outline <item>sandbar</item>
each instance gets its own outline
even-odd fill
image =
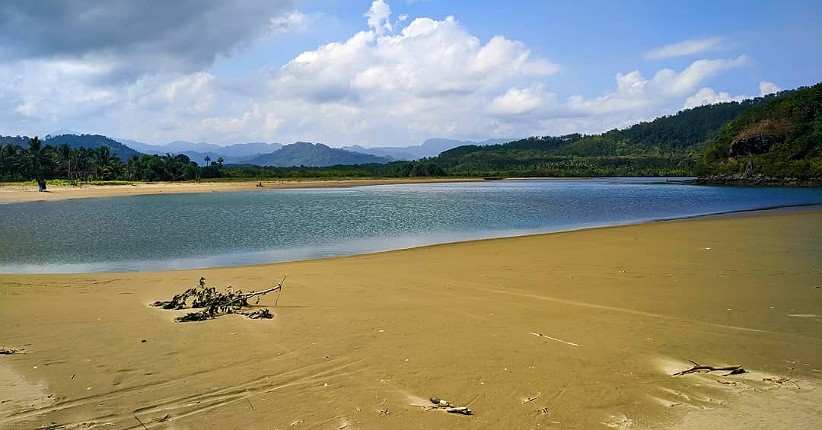
[[[260,191],[268,189],[333,188],[379,185],[451,182],[467,182],[478,181],[478,179],[462,178],[387,178],[383,179],[332,179],[327,180],[311,179],[276,180],[262,181],[203,182],[156,182],[146,183],[138,182],[122,185],[90,185],[84,184],[79,186],[59,185],[48,185],[45,192],[38,192],[36,185],[0,184],[0,203],[17,203],[37,201],[53,201],[71,199],[111,197],[139,195],[198,193],[242,191]]]
[[[0,276],[0,347],[22,349],[18,354],[0,355],[0,428],[225,429],[457,429],[544,428],[589,429],[822,428],[822,316],[822,239],[822,210],[678,221],[469,242],[323,260],[188,271]],[[231,315],[205,322],[176,323],[173,312],[147,306],[192,286],[203,275],[209,284],[257,291],[288,276],[277,306],[269,295],[260,302],[275,314],[275,319],[262,321]],[[711,366],[742,365],[748,373],[726,376],[722,373],[671,375],[693,366],[688,360]],[[471,417],[426,408],[432,395],[475,411]]]

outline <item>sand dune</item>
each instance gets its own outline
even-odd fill
[[[284,264],[174,272],[61,275],[3,275],[0,279],[0,346],[25,348],[20,354],[0,355],[0,427],[5,429],[56,428],[294,429],[569,428],[573,429],[742,428],[812,428],[822,426],[822,390],[818,390],[822,351],[822,293],[820,233],[822,211],[671,222],[445,245],[362,256]],[[255,321],[234,315],[197,323],[174,323],[175,312],[151,308],[147,303],[172,296],[205,276],[211,284],[260,290],[289,275],[277,308],[268,295],[261,301],[277,315],[273,320]],[[741,364],[749,373],[725,377],[718,373],[670,376],[691,366],[688,360],[715,366]],[[426,408],[432,395],[472,409],[476,415],[462,416]]]

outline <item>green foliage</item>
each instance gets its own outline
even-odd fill
[[[602,134],[589,136],[577,134],[535,137],[493,146],[464,146],[452,149],[431,160],[435,164],[441,166],[448,175],[461,176],[499,176],[514,177],[545,176],[559,177],[580,176],[688,176],[694,174],[706,143],[728,121],[746,109],[765,103],[766,97],[742,102],[723,103],[684,110],[674,115],[659,118],[651,122],[638,124],[623,130],[612,130]]]
[[[210,177],[222,177],[222,162],[201,169],[185,155],[132,155],[124,164],[106,145],[91,149],[84,147],[72,148],[67,142],[57,146],[43,145],[37,136],[28,140],[27,149],[16,143],[20,140],[16,138],[0,138],[0,181],[26,181],[36,179],[63,179],[72,183],[79,181],[90,183],[117,183],[114,181],[177,181],[198,179],[205,172]]]
[[[822,107],[822,83],[783,93],[776,97],[772,97],[766,104],[754,107],[741,113],[736,119],[727,123],[708,146],[701,161],[700,173],[706,175],[744,175],[749,168],[748,174],[758,174],[775,178],[797,178],[801,179],[822,178],[822,117],[819,112]]]

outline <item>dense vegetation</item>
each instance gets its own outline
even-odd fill
[[[741,102],[723,103],[684,110],[674,115],[659,118],[651,122],[641,123],[623,130],[613,130],[599,135],[587,136],[577,134],[555,137],[549,136],[535,137],[493,146],[464,146],[444,152],[433,161],[450,174],[473,176],[688,176],[694,173],[707,143],[725,124],[745,110],[763,104],[776,96],[770,96]]]
[[[123,155],[132,150],[115,142],[119,157],[111,153],[105,136],[51,136],[44,145],[38,138],[0,137],[0,181],[15,181],[36,179],[173,181],[220,177],[238,179],[398,177],[454,176],[461,177],[665,176],[722,175],[785,177],[805,179],[822,178],[822,122],[818,115],[822,94],[822,83],[810,87],[740,102],[723,103],[690,109],[622,130],[612,130],[599,135],[543,136],[489,146],[467,145],[448,150],[435,157],[420,160],[320,167],[263,167],[252,165],[224,165],[222,158],[212,162],[207,156],[203,168],[185,155]],[[294,149],[316,149],[320,146],[294,144]]]
[[[706,149],[700,174],[734,175],[751,177],[759,175],[774,178],[797,178],[801,179],[822,178],[822,117],[819,112],[822,107],[822,83],[811,87],[803,88],[787,93],[764,104],[744,111],[735,119],[727,123]]]
[[[222,163],[213,163],[209,166],[201,168],[184,155],[133,155],[125,162],[112,154],[109,146],[101,146],[95,149],[80,147],[73,149],[68,142],[57,146],[46,145],[37,137],[26,140],[23,146],[20,138],[4,138],[4,142],[0,142],[0,181],[22,181],[34,179],[66,179],[72,181],[101,181],[118,180],[141,181],[168,181],[189,180],[201,177],[216,177],[221,175]]]

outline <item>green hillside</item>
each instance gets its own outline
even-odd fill
[[[822,179],[822,118],[819,113],[822,106],[822,83],[783,94],[763,105],[746,110],[735,119],[727,123],[709,145],[704,155],[701,173],[705,175],[718,175],[733,179],[775,179],[796,178],[801,180]]]
[[[482,176],[682,176],[694,175],[707,144],[722,128],[725,124],[747,109],[765,104],[778,96],[768,96],[740,102],[731,102],[699,107],[682,111],[674,115],[659,118],[653,121],[638,124],[623,130],[614,130],[598,135],[585,136],[578,134],[555,137],[548,136],[531,138],[488,147],[464,146],[450,150],[431,160],[451,175]]]

